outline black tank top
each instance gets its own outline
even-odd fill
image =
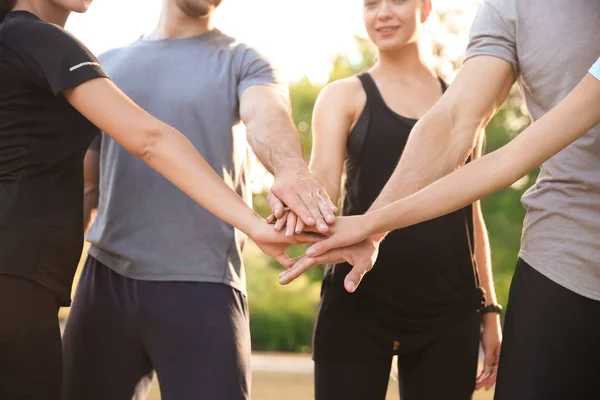
[[[416,332],[464,312],[471,312],[481,306],[483,299],[473,258],[473,226],[472,207],[468,206],[451,214],[406,228],[391,232],[381,244],[378,258],[374,267],[364,278],[357,291],[349,296],[341,295],[357,307],[364,308],[371,316],[380,317],[395,330]],[[358,76],[365,90],[367,99],[363,112],[349,136],[347,146],[345,197],[342,215],[353,215],[364,214],[376,199],[391,176],[402,154],[410,133],[417,120],[406,118],[392,111],[385,103],[373,79],[367,72]],[[351,267],[347,264],[339,264],[327,270],[328,286],[332,292],[343,291],[343,279]],[[440,78],[441,86],[445,92],[446,86]]]

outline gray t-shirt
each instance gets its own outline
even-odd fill
[[[600,0],[565,1],[561,0],[484,0],[472,28],[466,59],[482,55],[498,57],[512,64],[516,73],[530,113],[535,121],[560,102],[581,80],[600,54]],[[520,257],[538,271],[557,283],[579,294],[600,301],[600,125],[542,165],[541,172],[535,184],[522,198],[527,214],[524,223]]]
[[[97,217],[86,238],[92,243],[90,254],[121,275],[139,280],[216,282],[226,284],[245,293],[245,277],[241,253],[246,236],[211,214],[140,160],[130,154],[108,136],[101,135],[100,196]],[[271,65],[254,50],[216,30],[197,37],[151,41],[141,39],[128,46],[107,52],[99,58],[104,69],[118,87],[136,103],[157,118],[174,127],[185,135],[226,183],[250,203],[246,173],[248,148],[244,131],[234,128],[240,121],[239,100],[243,91],[252,85],[273,85],[282,90],[286,90],[279,82]]]

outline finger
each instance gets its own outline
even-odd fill
[[[346,290],[350,293],[354,293],[358,287],[364,276],[370,268],[366,263],[360,263],[362,264],[357,263],[347,275],[344,281],[344,286]]]
[[[284,210],[285,210],[284,205],[281,200],[270,191],[269,192],[267,196],[267,201],[272,212],[274,216],[278,219],[279,219],[283,216]]]
[[[317,264],[316,259],[309,257],[303,257],[290,268],[286,271],[282,272],[279,276],[279,283],[282,285],[287,285],[301,275],[305,271]]]
[[[315,225],[316,222],[310,211],[307,208],[305,203],[298,194],[294,193],[284,199],[284,201],[288,208],[298,216],[299,220],[301,220],[307,225]]]
[[[301,232],[309,232],[321,234],[315,226],[304,226],[304,224],[302,224],[302,227]],[[326,237],[326,235],[322,236],[325,237]],[[331,233],[330,231],[329,234]]]
[[[269,224],[273,224],[277,220],[275,216],[272,214],[271,214],[266,218],[266,222]]]
[[[316,199],[320,209],[321,213],[328,224],[331,224],[335,222],[335,213],[337,213],[337,207],[333,206],[333,204],[325,194],[324,196],[321,192],[316,194]]]
[[[294,230],[296,226],[298,220],[297,215],[293,212],[289,212],[287,217],[286,232],[285,234],[287,238],[288,237],[292,236],[294,234]]]
[[[302,233],[305,227],[304,223],[303,223],[302,219],[298,218],[297,219],[297,223],[295,229],[295,233],[297,234]]]
[[[334,204],[329,198],[329,196],[325,195],[324,198],[326,198],[326,199],[332,210],[332,211],[334,214],[339,212],[339,207]]]
[[[485,386],[486,391],[490,390],[496,383],[497,377],[497,366],[495,367],[493,367],[489,377],[487,378],[486,387]]]
[[[324,219],[319,206],[317,199],[320,195],[316,192],[310,194],[302,195],[301,198],[311,215],[315,222],[314,223],[317,227],[320,232],[325,233],[329,230],[328,226]],[[303,221],[309,226],[314,224]]]
[[[289,214],[289,211],[285,211],[282,217],[278,219],[275,225],[274,229],[278,232],[282,230],[286,225],[287,221],[287,214]]]
[[[288,258],[285,262],[285,264],[281,264],[287,269],[289,269],[290,268],[303,258],[303,256],[297,256],[299,257]]]
[[[312,257],[316,257],[324,254],[332,249],[341,246],[336,246],[337,242],[334,237],[331,237],[314,244],[307,249],[306,255]]]
[[[486,383],[488,376],[489,375],[485,374],[483,370],[482,370],[478,377],[477,376],[475,390],[478,390],[484,387]]]
[[[279,254],[272,257],[283,266],[288,269],[291,262],[292,259],[284,252],[282,252]]]
[[[339,263],[344,261],[343,255],[341,250],[337,249],[336,250],[329,252],[318,257],[302,257],[294,266],[280,274],[280,284],[284,285],[289,283],[301,275],[307,270],[315,265],[326,264],[332,264]]]

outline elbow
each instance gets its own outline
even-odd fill
[[[162,129],[158,124],[156,126],[152,126],[144,130],[139,141],[136,144],[132,150],[131,153],[146,163],[150,163],[155,157],[160,147],[160,143],[164,140],[168,133],[166,129]]]

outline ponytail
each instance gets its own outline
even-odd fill
[[[0,22],[3,21],[7,14],[14,8],[16,4],[16,0],[0,0]]]

